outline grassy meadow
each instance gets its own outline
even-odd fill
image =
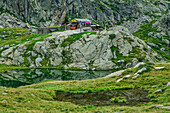
[[[120,77],[102,78],[95,79],[91,80],[77,81],[45,81],[38,84],[34,84],[20,87],[16,88],[12,88],[0,87],[0,113],[5,113],[9,112],[12,113],[16,112],[29,113],[27,112],[36,113],[68,113],[72,112],[81,113],[109,113],[113,112],[130,113],[165,113],[170,112],[166,109],[155,107],[158,105],[170,106],[170,86],[167,86],[167,84],[170,80],[170,64],[168,63],[166,64],[147,64],[146,66],[142,66],[137,69],[132,68],[125,71]],[[76,105],[69,102],[64,102],[56,101],[53,99],[55,95],[53,90],[75,93],[84,93],[97,92],[105,90],[109,90],[113,89],[118,90],[118,89],[125,90],[130,89],[135,87],[144,89],[149,91],[149,95],[151,102],[142,105],[130,106],[120,106],[116,105],[108,106],[99,106],[101,107],[90,105],[83,106],[81,105]],[[137,70],[143,68],[141,67],[146,67],[148,70],[142,73],[136,78],[132,78],[133,75]],[[131,74],[131,77],[125,78],[120,82],[116,82],[116,80],[128,74]],[[155,70],[154,67],[159,67],[164,65],[165,69],[161,70]],[[161,89],[162,89],[162,92],[154,93],[155,91]]]

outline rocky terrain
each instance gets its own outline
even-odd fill
[[[29,24],[22,21],[12,15],[11,15],[8,13],[4,13],[0,15],[0,20],[1,18],[0,23],[0,28],[31,28],[31,26]]]
[[[26,43],[15,45],[17,46],[10,47],[1,51],[1,55],[0,62],[9,65],[13,65],[33,67],[50,66],[61,66],[65,69],[74,68],[78,68],[87,70],[104,69],[111,69],[128,68],[133,66],[142,61],[145,62],[149,62],[164,61],[164,59],[154,51],[153,51],[151,47],[147,45],[144,41],[132,35],[126,28],[122,31],[123,26],[112,27],[109,31],[96,32],[92,31],[82,33],[78,30],[70,31],[58,32],[52,33],[44,39],[42,37],[38,37],[30,41],[24,42]]]
[[[170,88],[170,53],[169,49],[170,39],[170,33],[169,29],[170,21],[170,12],[169,10],[170,4],[169,0],[0,0],[0,108],[0,112],[4,113],[19,112],[23,113],[30,112],[49,112],[53,113],[68,112],[82,113],[86,112],[91,113],[97,112],[112,113],[112,112],[119,113],[125,112],[130,113],[136,112],[139,113],[165,113],[169,112],[170,106],[169,96]],[[99,24],[106,28],[102,31],[91,31],[76,29],[78,30],[55,31],[48,34],[37,34],[36,29],[40,27],[58,27],[67,23],[74,18],[86,18],[92,20],[94,24]]]
[[[0,0],[0,10],[0,28],[12,27],[27,28],[31,29],[35,26],[53,26],[62,24],[75,17],[88,18],[102,25],[104,24],[110,27],[108,31],[97,32],[93,31],[81,33],[77,30],[73,31],[58,32],[42,35],[33,34],[30,30],[19,31],[19,32],[12,29],[0,29],[0,63],[10,65],[14,65],[32,67],[51,66],[60,67],[63,69],[71,69],[75,68],[88,70],[107,69],[113,69],[128,68],[133,66],[142,61],[145,62],[169,62],[170,57],[169,54],[169,37],[170,33],[168,28],[170,11],[168,10],[169,2],[165,0],[159,1],[132,0],[128,1],[124,0],[118,0],[114,1],[110,0],[100,0],[102,1],[95,0],[91,1],[87,0],[79,1],[81,0],[56,1],[52,0],[50,1],[42,0],[44,1],[31,0],[33,1],[27,0],[17,1]],[[121,26],[115,26],[115,24],[121,24]],[[113,16],[115,21],[113,23],[112,21]],[[15,40],[21,40],[16,43]],[[126,30],[122,30],[123,27]],[[9,39],[13,39],[10,42]]]
[[[94,21],[103,25],[103,24],[107,24],[108,26],[112,26],[115,24],[120,24],[127,21],[131,21],[135,19],[139,19],[140,22],[145,21],[146,21],[146,18],[144,20],[143,16],[147,16],[157,17],[161,16],[167,12],[169,7],[169,1],[167,0],[160,0],[162,1],[154,0],[17,0],[13,1],[9,0],[0,0],[0,14],[2,13],[6,13],[6,12],[16,17],[26,23],[30,23],[31,25],[42,26],[54,26],[59,25],[63,23],[68,22],[69,18],[73,18],[77,17],[84,18],[88,18]],[[0,26],[5,27],[2,23],[1,25],[1,23],[5,21],[0,19]],[[135,25],[140,24],[142,23],[136,23],[132,25]],[[114,18],[114,22],[111,20]],[[149,22],[151,20],[147,17],[148,18]]]

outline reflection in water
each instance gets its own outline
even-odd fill
[[[70,71],[64,70],[46,69],[28,69],[24,70],[8,70],[4,73],[0,73],[0,86],[13,87],[17,87],[26,85],[36,83],[38,83],[44,80],[57,80],[61,81],[76,80],[80,80],[93,79],[106,76],[107,75],[113,72],[111,71]]]
[[[148,96],[148,92],[143,90],[144,89],[132,89],[130,90],[113,90],[98,92],[92,93],[78,94],[62,92],[57,92],[56,95],[55,100],[59,101],[70,102],[75,103],[73,104],[84,105],[91,105],[100,106],[117,105],[132,105],[143,104],[149,102],[150,100]],[[111,99],[115,97],[122,97],[126,98],[126,101],[121,103],[112,101]]]

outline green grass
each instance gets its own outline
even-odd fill
[[[64,32],[66,30],[58,30],[51,33],[60,32]]]
[[[10,45],[14,44],[14,46],[19,45],[17,44],[22,44],[26,42],[30,42],[27,44],[26,44],[28,48],[27,47],[27,51],[33,50],[33,46],[34,46],[36,42],[40,41],[44,41],[43,40],[51,35],[51,33],[49,34],[42,35],[36,34],[32,34],[17,36],[17,38],[14,38],[16,37],[12,34],[15,33],[22,33],[22,34],[26,32],[30,32],[30,30],[29,29],[15,28],[3,28],[5,29],[1,29],[0,32],[0,33],[4,31],[6,32],[9,31],[11,32],[11,35],[7,34],[5,34],[9,36],[6,39],[2,40],[0,40],[1,46]],[[28,60],[26,58],[24,62],[26,66],[29,66]],[[23,57],[26,57],[30,55],[24,54]],[[1,57],[1,52],[5,50],[5,49],[1,50],[0,51],[0,55]]]
[[[153,38],[149,36],[148,37],[148,33],[153,32],[159,33],[159,31],[157,31],[157,28],[152,28],[152,24],[153,24],[157,21],[155,20],[149,23],[146,23],[142,26],[140,28],[137,32],[133,33],[133,35],[145,41],[146,42],[154,43],[154,44],[158,45],[158,48],[154,48],[153,46],[153,50],[160,54],[165,60],[169,62],[170,61],[169,46],[164,44],[166,43],[161,40],[163,39],[157,38]],[[164,48],[165,48],[165,52],[164,52],[159,49]]]
[[[122,103],[127,101],[125,97],[115,97],[110,100],[113,101],[117,103]]]
[[[39,39],[33,40],[32,40],[30,44],[27,45],[27,50],[29,51],[33,50],[33,46],[34,46],[36,42],[41,41],[42,41],[46,38],[50,36],[50,34],[42,34],[44,35],[39,35],[35,36]]]
[[[38,37],[40,35],[34,34],[30,34],[32,35],[27,35],[19,37],[16,39],[2,40],[0,42],[2,45],[2,46],[14,44],[16,45],[24,43]],[[28,39],[30,40],[27,40]]]
[[[109,37],[109,39],[114,40],[112,39],[116,38],[116,35],[114,34],[110,34]]]
[[[126,61],[124,62],[125,64],[131,62],[132,60],[133,57],[134,59],[134,55],[128,56],[122,56],[124,55],[120,53],[118,48],[114,46],[113,47],[112,45],[111,50],[113,54],[115,50],[116,52],[116,54],[117,58],[113,58],[110,60],[117,64],[119,63],[116,61],[122,60]]]
[[[89,34],[87,33],[96,34],[96,32],[94,31],[84,31],[86,32],[75,34],[74,34],[70,36],[66,39],[64,41],[61,45],[61,47],[65,47],[70,45],[75,42],[75,41],[80,39],[81,38],[83,34]]]
[[[169,82],[170,74],[169,69],[170,71],[170,64],[147,64],[146,67],[151,66],[153,67],[158,66],[165,66],[165,70],[156,70],[153,68],[149,71],[142,74],[138,77],[134,79],[130,77],[125,79],[118,83],[114,82],[121,77],[103,78],[95,79],[91,80],[77,81],[48,81],[37,84],[22,87],[16,88],[12,88],[0,87],[0,101],[5,100],[7,100],[7,103],[4,103],[0,102],[0,112],[20,112],[24,113],[29,112],[49,112],[53,113],[68,112],[73,112],[77,113],[82,112],[82,113],[89,112],[94,113],[105,112],[103,113],[119,112],[134,113],[132,112],[141,113],[165,113],[169,111],[166,109],[157,108],[156,106],[158,105],[162,105],[169,106],[170,104],[170,97],[169,93],[170,91],[170,87],[165,85]],[[97,89],[107,90],[111,87],[120,88],[126,87],[128,86],[139,87],[149,91],[149,96],[152,100],[152,102],[146,104],[133,106],[100,106],[100,107],[89,105],[84,106],[78,105],[73,104],[68,102],[64,102],[54,101],[53,97],[55,96],[54,91],[55,89],[63,91],[78,93],[83,93],[78,91],[86,91],[90,92],[97,91],[102,91]],[[128,72],[132,74],[138,69],[133,69],[133,68],[128,70]],[[159,89],[163,89],[163,92],[157,93],[156,94],[153,92]],[[121,97],[117,99],[112,100],[116,101],[122,102],[123,98]],[[8,93],[5,95],[1,94],[3,93]],[[141,66],[139,69],[142,68]]]
[[[0,29],[0,33],[5,32],[7,33],[1,34],[5,36],[5,39],[1,40],[0,41],[1,46],[9,45],[14,44],[16,45],[19,44],[26,42],[28,38],[30,40],[36,37],[38,35],[36,34],[31,34],[25,35],[22,33],[26,33],[31,31],[29,29],[17,28],[2,28],[4,29]],[[16,33],[21,33],[21,36],[17,36]],[[11,34],[8,33],[9,31],[10,33]]]

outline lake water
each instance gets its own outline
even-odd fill
[[[72,71],[64,70],[46,69],[27,69],[25,70],[7,70],[6,72],[2,73],[0,73],[0,86],[13,87],[17,87],[31,84],[36,83],[38,83],[45,80],[54,80],[61,81],[78,80],[94,79],[98,78],[103,77],[113,72],[114,71]]]

